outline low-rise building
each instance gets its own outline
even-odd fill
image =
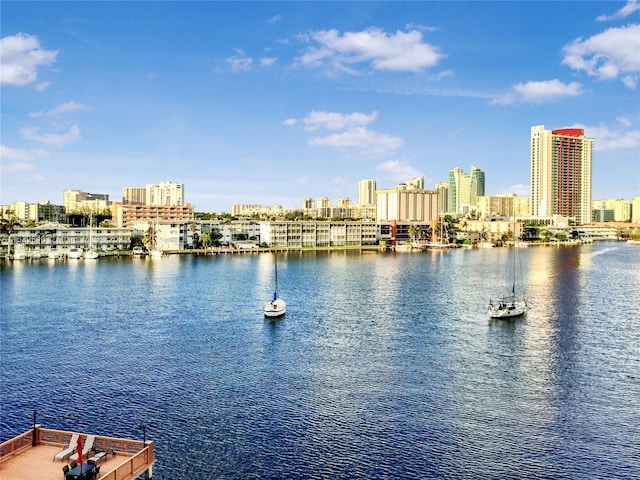
[[[9,252],[9,247],[13,248],[16,245],[20,245],[28,252],[37,251],[45,254],[54,249],[60,252],[73,248],[87,249],[91,246],[95,249],[102,252],[125,250],[130,249],[132,230],[128,229],[112,227],[104,228],[100,227],[88,228],[73,228],[67,225],[51,223],[29,228],[22,227],[17,228],[11,236],[5,233],[0,236],[0,247],[3,255]]]

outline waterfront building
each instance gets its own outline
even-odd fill
[[[398,222],[422,222],[427,223],[439,217],[438,205],[438,193],[430,190],[408,190],[397,187],[396,188],[376,191],[377,208],[376,213],[376,221],[381,222],[394,220]]]
[[[109,209],[111,203],[108,194],[98,194],[90,193],[74,189],[63,191],[63,200],[66,213],[70,213],[87,211],[95,213],[103,212]]]
[[[574,218],[579,225],[591,221],[592,181],[592,157],[593,139],[585,138],[583,129],[573,128],[546,130],[543,125],[531,127],[531,151],[530,155],[531,165],[531,186],[530,211],[532,216],[547,217],[557,214]]]
[[[155,184],[146,184],[146,204],[154,206],[158,205],[167,206],[180,206],[184,205],[184,184],[171,181],[168,181]]]
[[[124,187],[122,190],[122,203],[126,205],[146,205],[146,188],[140,187]]]
[[[358,186],[358,204],[361,208],[365,206],[376,205],[375,191],[376,193],[376,180],[372,179],[365,179],[359,181]]]
[[[112,222],[115,226],[125,228],[130,227],[137,223],[161,220],[173,221],[182,220],[188,220],[192,221],[194,218],[194,207],[190,204],[179,206],[147,205],[125,205],[119,202],[112,204]]]
[[[483,171],[472,165],[471,167],[470,174],[466,174],[461,168],[457,167],[453,169],[449,172],[448,211],[450,213],[460,215],[465,214],[477,208],[477,199],[485,194],[485,175]]]
[[[623,199],[610,199],[606,200],[594,200],[592,203],[592,221],[599,222],[609,222],[613,221],[618,222],[626,222],[631,221],[631,202]]]
[[[91,245],[95,249],[102,252],[128,250],[130,246],[132,233],[131,229],[112,227],[105,228],[99,227],[91,229],[87,228],[73,228],[65,224],[49,223],[33,227],[18,227],[10,237],[6,233],[0,234],[0,241],[2,254],[8,253],[10,245],[22,245],[27,252],[37,251],[42,254],[46,254],[53,249],[60,252],[64,252],[72,248],[88,249]]]
[[[637,197],[633,197],[632,202],[632,212],[631,210],[632,215],[631,222],[635,224],[640,224],[640,196],[635,196]]]
[[[333,247],[375,245],[377,241],[377,227],[375,222],[361,221],[277,221],[273,222],[260,222],[260,240],[272,247],[303,248]]]

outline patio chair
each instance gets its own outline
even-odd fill
[[[93,444],[95,439],[95,435],[88,435],[83,446],[82,452],[83,458],[87,459],[87,455],[93,448]],[[72,460],[77,461],[78,457],[78,453],[76,452],[70,456],[71,461]]]
[[[67,447],[66,447],[54,456],[54,460],[58,460],[63,461],[73,453],[76,447],[78,436],[77,434],[73,434],[71,438]]]

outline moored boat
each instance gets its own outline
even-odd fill
[[[73,247],[75,248],[70,248],[67,252],[67,258],[72,259],[81,259],[83,256],[83,250],[80,248]]]
[[[275,267],[275,288],[272,301],[266,303],[263,308],[264,316],[270,318],[280,317],[286,314],[286,303],[283,299],[278,297],[278,282],[277,261],[277,257],[274,261]]]

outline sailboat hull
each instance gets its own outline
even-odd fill
[[[491,318],[502,318],[517,317],[526,313],[527,309],[527,305],[525,301],[512,298],[506,298],[496,302],[490,301],[487,307],[489,314]]]
[[[264,305],[264,316],[266,317],[273,318],[283,316],[286,312],[286,302],[283,300],[278,298],[276,300],[269,302]]]

